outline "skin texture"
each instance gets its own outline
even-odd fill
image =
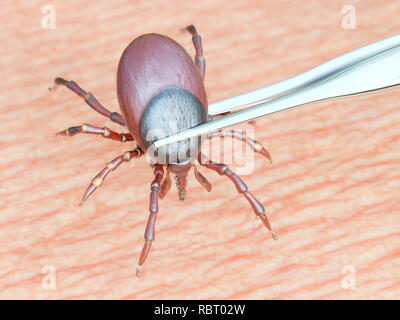
[[[162,298],[295,299],[398,298],[400,290],[400,222],[399,181],[400,120],[399,89],[319,103],[271,115],[257,121],[254,135],[269,151],[274,162],[272,166],[260,155],[255,156],[253,173],[242,176],[251,191],[265,206],[272,225],[280,237],[276,242],[255,217],[249,205],[227,178],[200,167],[200,171],[212,184],[212,193],[207,193],[190,172],[186,200],[182,205],[173,189],[159,204],[155,239],[141,279],[136,278],[135,269],[142,245],[153,171],[144,157],[120,165],[81,208],[77,205],[90,180],[113,158],[135,147],[134,143],[119,143],[96,136],[50,137],[54,132],[85,123],[122,132],[118,125],[97,114],[75,95],[63,87],[50,93],[47,89],[57,75],[74,80],[113,111],[119,111],[116,89],[116,72],[119,59],[126,46],[139,35],[152,32],[166,34],[184,46],[193,57],[194,53],[190,35],[179,29],[193,23],[202,37],[207,67],[205,79],[208,101],[212,102],[287,78],[343,53],[400,32],[400,1],[201,1],[151,1],[81,1],[74,4],[64,1],[53,1],[57,14],[56,30],[46,30],[41,27],[41,9],[48,1],[15,2],[5,0],[0,11],[1,42],[0,141],[1,148],[0,167],[0,298],[67,299],[135,299]],[[356,29],[342,29],[343,5],[353,5],[356,10]],[[56,268],[54,289],[42,285],[51,268]],[[349,288],[348,275],[355,271],[355,289]]]

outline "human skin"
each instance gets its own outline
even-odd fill
[[[255,127],[247,125],[237,127],[254,129],[255,138],[267,148],[273,159],[272,166],[260,155],[249,155],[249,161],[254,161],[254,172],[242,177],[255,196],[264,204],[272,225],[279,237],[278,241],[256,220],[251,208],[228,179],[204,168],[199,168],[212,184],[213,192],[207,193],[190,173],[186,202],[179,202],[174,186],[160,205],[156,226],[156,238],[140,279],[134,275],[147,219],[152,170],[144,157],[122,164],[82,206],[77,206],[85,188],[109,160],[135,147],[135,143],[120,143],[95,136],[52,137],[53,133],[72,126],[87,123],[121,132],[123,128],[94,112],[81,99],[65,88],[52,92],[46,90],[58,76],[75,81],[113,111],[119,111],[116,90],[116,69],[120,55],[131,40],[144,33],[155,32],[171,36],[194,55],[190,35],[180,29],[194,23],[203,39],[206,68],[205,84],[210,103],[293,76],[350,50],[399,33],[400,1],[201,1],[151,1],[106,1],[52,2],[56,10],[56,30],[41,28],[42,8],[47,1],[3,2],[0,14],[1,41],[0,140],[0,299],[342,299],[399,298],[400,288],[400,178],[400,108],[398,87],[375,93],[321,102],[270,115],[258,120]],[[357,23],[355,29],[342,29],[343,5],[354,5]],[[56,282],[53,288],[47,281],[51,272]]]

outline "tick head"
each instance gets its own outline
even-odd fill
[[[193,163],[192,159],[188,159],[187,161],[179,163],[169,163],[167,167],[170,172],[178,176],[186,174],[191,168],[193,164]]]

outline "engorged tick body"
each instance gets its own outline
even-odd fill
[[[198,125],[219,116],[209,117],[207,99],[204,83],[205,61],[203,57],[201,39],[193,25],[186,28],[191,34],[196,53],[194,61],[180,44],[165,36],[157,34],[145,34],[132,41],[122,55],[119,63],[117,77],[117,92],[122,115],[110,111],[104,107],[89,93],[80,88],[75,82],[57,78],[54,85],[64,85],[83,98],[90,107],[117,123],[127,126],[129,133],[117,133],[105,127],[101,128],[86,124],[69,128],[56,134],[70,136],[80,133],[98,134],[110,139],[124,142],[129,141],[136,141],[137,147],[110,161],[106,166],[92,181],[81,200],[84,201],[100,186],[110,171],[114,170],[122,163],[141,156],[146,152],[150,155],[154,169],[154,179],[151,184],[149,217],[145,232],[145,242],[139,260],[137,275],[140,276],[140,267],[144,262],[149,252],[155,233],[155,222],[158,211],[158,198],[164,198],[171,186],[170,172],[175,176],[179,199],[184,200],[186,196],[187,173],[193,168],[197,180],[207,191],[211,191],[211,185],[203,175],[196,168],[195,161],[198,160],[199,164],[229,178],[233,182],[237,189],[250,203],[255,213],[272,233],[275,240],[277,235],[272,231],[263,206],[248,190],[246,184],[223,163],[215,163],[200,152],[201,140],[198,138],[169,145],[156,150],[152,150],[152,143],[156,140]],[[241,130],[221,130],[209,135],[209,137],[230,137],[244,141],[256,152],[260,153],[271,160],[267,151],[257,142],[245,136]]]
[[[120,107],[125,121],[130,132],[134,135],[135,139],[140,146],[144,147],[144,140],[141,136],[141,122],[146,121],[142,118],[152,116],[144,111],[153,106],[148,104],[159,95],[170,90],[170,95],[174,95],[176,100],[181,96],[190,96],[199,102],[195,107],[203,110],[193,110],[197,113],[204,115],[202,123],[207,121],[207,99],[202,77],[193,61],[183,47],[170,38],[156,34],[146,34],[137,38],[126,48],[121,57],[118,68],[117,77],[117,90]],[[186,105],[173,104],[173,100],[168,102],[172,110],[170,114],[159,114],[174,119],[179,110],[185,113],[189,122],[191,114]],[[159,103],[156,108],[150,112],[155,113],[168,110],[159,110],[163,107]],[[165,95],[164,99],[169,97]]]

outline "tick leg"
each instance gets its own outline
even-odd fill
[[[218,174],[227,176],[233,183],[236,187],[237,191],[245,197],[248,201],[252,207],[255,213],[261,220],[267,229],[271,231],[274,239],[276,240],[278,239],[276,233],[272,230],[268,219],[265,213],[265,210],[262,204],[249,192],[247,187],[240,177],[230,170],[225,164],[221,163],[216,163],[210,160],[203,154],[199,152],[198,160],[202,166],[204,166],[218,173]]]
[[[87,200],[90,195],[98,188],[101,186],[109,172],[115,170],[121,163],[130,161],[133,158],[139,158],[144,152],[137,146],[134,150],[125,152],[124,154],[117,157],[111,161],[107,163],[105,167],[98,173],[86,190],[81,200],[80,205]]]
[[[73,136],[79,133],[91,134],[100,135],[108,139],[124,142],[129,141],[133,141],[134,139],[131,134],[127,133],[118,133],[113,131],[106,127],[101,128],[99,127],[93,126],[89,124],[83,124],[83,125],[72,127],[54,134],[54,136],[62,135],[63,136]]]
[[[79,96],[84,99],[87,104],[93,109],[104,116],[108,118],[112,121],[120,124],[121,125],[126,126],[120,114],[116,112],[112,112],[107,109],[101,105],[93,95],[89,92],[87,92],[81,88],[79,86],[76,82],[72,81],[68,81],[62,78],[57,77],[54,82],[54,86],[49,90],[54,90],[61,85],[65,86]]]
[[[164,174],[163,166],[159,164],[155,166],[154,175],[154,179],[151,184],[151,189],[149,210],[150,214],[148,220],[144,235],[145,242],[139,258],[139,265],[137,268],[136,273],[138,277],[141,277],[140,269],[147,257],[151,247],[152,241],[154,240],[155,232],[155,222],[158,211],[158,201],[160,185],[163,178]]]
[[[203,52],[202,43],[200,35],[198,35],[197,31],[194,25],[190,25],[185,28],[186,30],[192,34],[192,41],[195,48],[196,55],[195,56],[195,63],[198,68],[201,75],[204,80],[205,70],[205,60],[203,56]]]
[[[257,141],[249,137],[246,137],[245,132],[241,130],[220,130],[209,134],[209,140],[213,137],[219,137],[223,138],[228,137],[233,137],[233,138],[244,142],[247,143],[254,152],[259,153],[265,157],[272,163],[272,159],[270,155],[266,149]]]

